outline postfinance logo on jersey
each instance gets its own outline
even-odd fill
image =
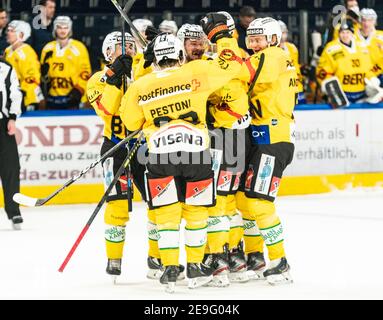
[[[195,91],[202,85],[197,79],[193,79],[190,83],[179,84],[171,86],[165,88],[161,87],[158,87],[151,91],[144,94],[138,96],[138,101],[139,105],[142,105],[158,100],[172,96],[191,92]]]

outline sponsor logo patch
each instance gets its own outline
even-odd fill
[[[272,174],[274,169],[275,157],[270,155],[262,154],[258,172],[254,189],[255,192],[266,195],[268,194],[269,189],[271,181]]]
[[[270,196],[275,198],[277,195],[279,189],[280,183],[280,178],[273,176],[271,183],[271,185],[269,195]]]
[[[227,171],[221,171],[219,176],[217,188],[217,191],[224,191],[229,192],[233,174],[234,173]]]
[[[270,144],[270,137],[269,126],[267,125],[261,125],[259,126],[253,125],[250,126],[252,140],[253,144]]]

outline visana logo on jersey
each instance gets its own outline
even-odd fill
[[[200,152],[206,149],[208,144],[207,134],[206,130],[196,128],[184,122],[180,122],[177,124],[170,124],[162,126],[161,129],[152,134],[149,139],[149,148],[151,152],[160,154],[177,152],[181,151],[188,152]]]

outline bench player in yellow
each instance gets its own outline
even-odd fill
[[[46,44],[41,53],[42,76],[46,86],[45,91],[47,108],[52,109],[78,109],[81,102],[85,102],[86,98],[85,94],[87,83],[91,73],[91,68],[88,51],[85,45],[81,42],[72,38],[72,20],[67,16],[58,16],[53,23],[53,33],[56,40]]]
[[[36,53],[32,47],[25,42],[31,36],[31,27],[27,22],[19,20],[14,20],[9,23],[7,30],[7,40],[10,45],[5,51],[5,60],[12,65],[16,72],[20,83],[20,86],[24,96],[23,103],[23,109],[32,110],[37,110],[40,102],[44,99],[40,85],[40,79],[41,75],[40,70],[40,63]]]

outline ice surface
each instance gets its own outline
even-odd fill
[[[3,211],[0,218],[0,299],[213,299],[226,300],[247,299],[383,299],[383,273],[381,269],[383,262],[383,188],[351,190],[320,195],[280,197],[277,201],[277,209],[284,226],[287,257],[292,269],[291,273],[295,282],[291,285],[272,287],[265,282],[254,281],[244,284],[233,284],[227,288],[201,288],[189,291],[185,282],[176,287],[177,292],[171,295],[166,293],[158,281],[146,279],[147,238],[146,233],[146,211],[144,203],[136,203],[128,225],[122,274],[115,286],[105,272],[106,261],[103,237],[103,216],[100,212],[62,275],[57,270],[94,209],[95,205],[47,206],[22,209],[25,222],[22,231],[13,231]],[[180,259],[186,259],[183,252]]]

